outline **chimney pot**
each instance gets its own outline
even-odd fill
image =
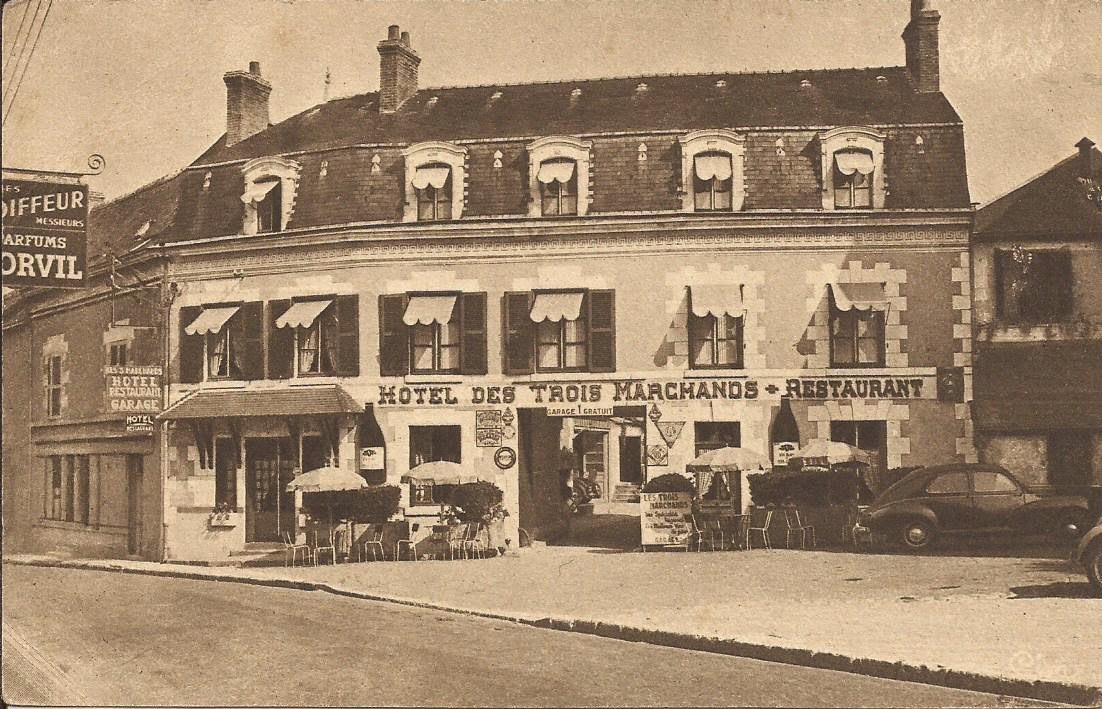
[[[380,42],[377,48],[380,55],[379,110],[383,114],[397,111],[402,104],[417,93],[419,56],[410,46],[409,32],[400,32],[399,25],[391,25],[388,30],[388,38]]]
[[[249,71],[232,71],[225,74],[223,78],[227,90],[226,127],[225,146],[228,147],[268,128],[269,124],[269,96],[273,87],[260,76],[259,62],[249,62]]]

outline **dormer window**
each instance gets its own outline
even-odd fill
[[[731,193],[732,171],[730,154],[717,152],[706,152],[694,157],[694,211],[729,211],[731,207]]]
[[[859,208],[870,208],[872,204],[872,177],[874,170],[872,154],[864,150],[843,150],[835,153],[833,174],[834,186],[834,204],[836,209]]]
[[[823,209],[875,209],[885,207],[886,186],[884,172],[884,143],[886,136],[870,128],[856,127],[843,127],[828,131],[820,136],[822,156]]]
[[[743,173],[744,137],[727,130],[702,130],[689,133],[679,139],[682,157],[682,186],[683,210],[689,212],[737,211],[741,209],[745,193]]]
[[[573,160],[557,158],[540,163],[537,179],[540,184],[541,206],[541,214],[545,216],[576,215],[578,203],[577,176],[576,164]]]
[[[452,219],[452,198],[451,169],[448,165],[441,163],[434,163],[417,168],[411,183],[416,192],[417,202],[417,221],[434,221]]]
[[[584,215],[588,212],[590,196],[590,184],[589,180],[591,143],[567,136],[556,136],[538,139],[527,146],[529,158],[529,182],[530,196],[529,217],[547,216]]]
[[[291,218],[301,165],[296,162],[276,157],[264,157],[249,161],[243,168],[245,188],[241,198],[244,206],[243,234],[275,233],[287,229]]]
[[[464,205],[465,165],[467,149],[448,143],[433,141],[413,145],[403,151],[406,169],[404,222],[456,220],[462,217]]]

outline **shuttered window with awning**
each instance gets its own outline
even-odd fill
[[[506,293],[503,306],[505,341],[503,370],[508,374],[519,374],[537,371],[575,371],[608,372],[615,371],[615,293],[611,290],[571,290],[567,291],[538,291]]]
[[[445,373],[481,374],[487,373],[487,354],[486,293],[451,293],[400,293],[379,296],[380,328],[380,365],[383,376],[398,376],[414,373],[420,374]]]

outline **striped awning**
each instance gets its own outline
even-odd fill
[[[332,300],[313,300],[309,301],[297,301],[274,322],[277,328],[287,327],[298,328],[305,328],[310,327],[318,316],[331,305]]]
[[[875,282],[865,283],[834,283],[829,286],[837,310],[845,312],[854,309],[861,311],[886,311],[888,307],[888,300],[883,283]]]
[[[239,306],[228,306],[224,307],[218,307],[204,308],[196,319],[184,328],[187,335],[202,335],[220,332],[228,320],[239,310]]]
[[[572,292],[542,293],[536,294],[530,313],[531,320],[538,323],[547,320],[554,322],[564,320],[575,320],[579,318],[584,298],[584,292],[580,291]]]
[[[868,175],[873,172],[874,166],[872,155],[865,151],[839,151],[834,153],[835,162],[836,166],[840,173],[847,176],[855,173],[859,173],[863,175]]]

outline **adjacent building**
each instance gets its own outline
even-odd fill
[[[1097,284],[1102,283],[1102,153],[1085,137],[1076,144],[1077,152],[977,212],[973,249],[975,289],[975,397],[973,413],[980,458],[1006,466],[1030,484],[1072,490],[1088,485],[1102,485],[1102,291]]]
[[[596,511],[632,511],[641,482],[677,470],[706,448],[736,444],[772,456],[770,428],[783,396],[790,400],[803,442],[818,437],[849,441],[874,453],[878,470],[976,457],[967,401],[971,398],[972,274],[968,240],[972,224],[961,119],[939,89],[938,13],[915,1],[904,33],[905,67],[639,77],[493,86],[425,88],[418,85],[419,54],[396,25],[378,45],[380,91],[332,100],[269,126],[269,85],[257,65],[227,74],[227,132],[174,179],[174,219],[157,240],[163,255],[168,394],[163,420],[163,548],[170,559],[215,559],[246,547],[293,538],[302,527],[301,498],[285,489],[295,472],[333,464],[403,488],[402,513],[426,534],[451,486],[462,479],[492,480],[505,492],[510,543],[551,536],[562,522],[565,478],[573,468],[601,485]],[[457,463],[457,476],[419,477],[416,466],[433,460]],[[750,504],[744,481],[730,491],[739,506]]]

